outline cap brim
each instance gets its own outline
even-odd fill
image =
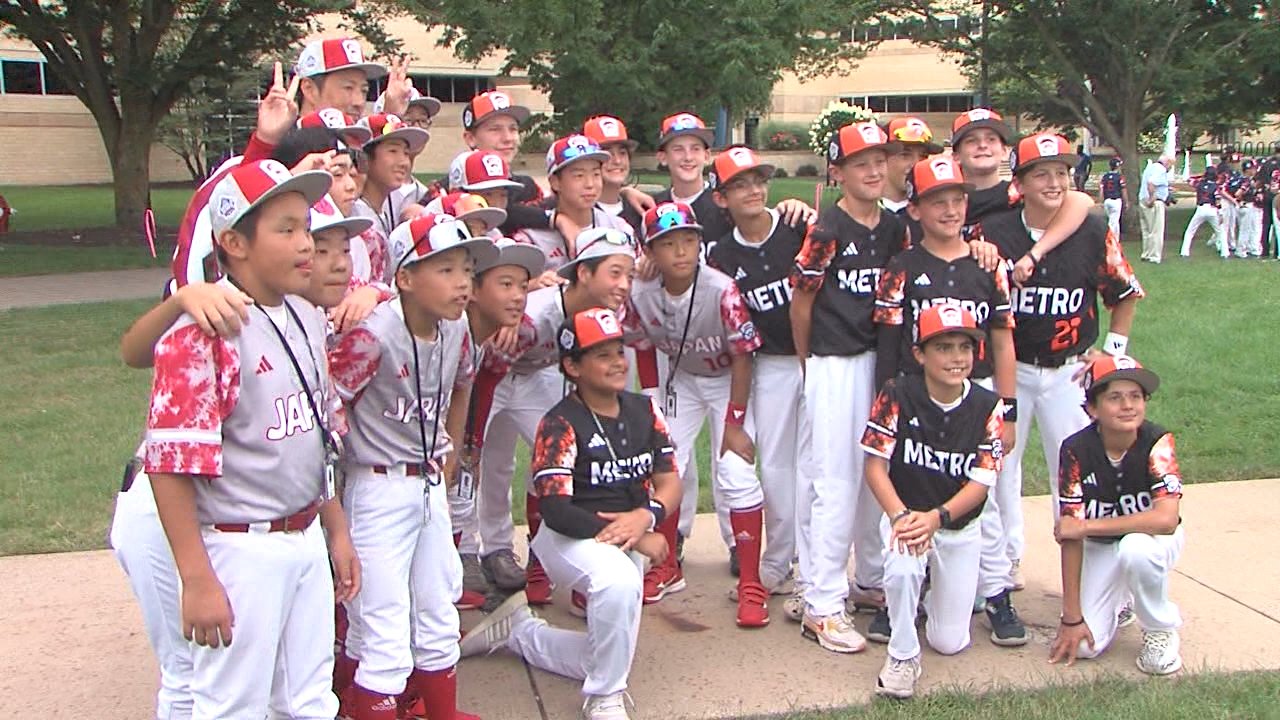
[[[923,148],[927,155],[933,155],[942,153],[944,149],[940,144],[930,141],[926,142],[922,141],[910,141],[896,140],[889,143],[898,145],[897,151],[900,152],[907,147],[918,146]]]
[[[1049,163],[1062,163],[1067,165],[1069,171],[1073,170],[1080,160],[1080,156],[1071,153],[1053,156],[1034,158],[1018,165],[1017,169],[1012,171],[1016,175],[1020,174],[1038,165]]]
[[[1160,379],[1155,373],[1145,368],[1128,368],[1115,370],[1094,381],[1087,392],[1090,397],[1096,394],[1098,389],[1115,380],[1130,380],[1138,384],[1149,395],[1153,395],[1160,385]]]
[[[607,257],[614,255],[625,255],[629,257],[635,258],[635,252],[628,246],[624,250],[622,246],[616,246],[620,248],[617,252],[607,253],[585,257],[579,257],[569,261],[557,269],[557,274],[561,277],[572,282],[576,277],[576,268],[583,261]]]
[[[474,120],[470,126],[463,129],[473,130],[492,117],[501,115],[505,115],[513,118],[521,128],[524,126],[531,116],[531,111],[527,108],[523,106],[512,105],[508,107],[500,109],[496,109]]]
[[[429,119],[434,117],[442,110],[442,103],[437,98],[426,96],[422,96],[408,102],[408,107],[419,106],[424,108],[428,114]]]
[[[401,127],[391,132],[371,138],[361,146],[367,148],[377,143],[395,139],[403,140],[407,143],[410,153],[416,153],[422,150],[430,139],[430,133],[423,128],[411,127]]]
[[[715,136],[713,131],[707,128],[682,128],[670,132],[660,138],[657,149],[661,150],[669,142],[677,137],[689,135],[695,136],[702,140],[708,148],[713,147]]]
[[[471,255],[477,265],[482,264],[491,264],[498,253],[498,249],[489,238],[474,238],[462,241],[448,247],[439,249],[410,261],[402,263],[399,267],[408,267],[436,256],[459,248],[467,250]]]
[[[311,228],[311,233],[321,232],[333,229],[341,229],[347,232],[349,237],[354,237],[359,235],[373,226],[374,222],[373,218],[361,217],[347,217],[339,220]]]
[[[476,191],[496,189],[511,189],[524,187],[521,184],[512,180],[499,179],[487,180],[472,184],[463,184],[459,189],[466,191]]]
[[[957,182],[948,182],[933,186],[927,190],[915,194],[908,198],[912,202],[925,198],[932,194],[946,189],[955,188],[962,189],[967,195],[975,191],[975,186],[969,183]]]
[[[333,129],[334,132],[350,146],[361,147],[372,138],[372,132],[367,128],[360,126],[351,126],[340,129]]]
[[[916,346],[921,346],[928,341],[939,336],[950,334],[960,334],[968,336],[976,342],[982,342],[986,340],[986,334],[983,330],[976,328],[962,328],[948,327],[918,338],[915,343]]]
[[[458,220],[464,221],[469,220],[477,220],[484,223],[488,229],[493,229],[499,227],[506,221],[508,214],[504,209],[495,207],[479,207],[464,213],[453,216]]]
[[[776,172],[776,166],[766,163],[761,163],[754,166],[742,169],[727,178],[716,177],[716,185],[714,189],[718,190],[723,189],[726,184],[742,174],[754,171],[764,174],[766,180],[771,179]]]
[[[691,223],[667,228],[655,234],[644,239],[644,245],[647,247],[665,235],[678,230],[688,229],[702,233],[704,228],[701,224]]]
[[[484,264],[477,262],[475,273],[478,275],[495,268],[505,266],[514,266],[526,269],[531,279],[540,275],[546,270],[546,256],[537,246],[519,243],[498,248],[498,255],[492,262]]]
[[[602,163],[610,159],[610,155],[606,152],[600,151],[591,151],[574,157],[552,167],[547,174],[553,174],[578,162],[590,160],[594,160]]]
[[[848,154],[843,155],[830,163],[834,165],[839,165],[850,159],[871,151],[881,151],[886,153],[886,155],[891,155],[899,151],[901,147],[891,143],[886,142],[867,146]]]
[[[613,145],[625,145],[629,150],[634,152],[639,146],[638,141],[631,139],[615,139],[613,140],[608,140],[603,142],[597,141],[597,144],[603,149]]]
[[[995,131],[1001,138],[1005,145],[1011,145],[1012,132],[1009,126],[1002,121],[987,119],[974,121],[967,124],[953,134],[950,140],[951,147],[956,147],[965,134],[977,129],[984,128],[989,128]]]
[[[385,66],[378,63],[354,63],[312,73],[303,77],[316,77],[346,70],[354,69],[363,71],[367,79],[372,80],[380,78],[389,74],[389,69]]]

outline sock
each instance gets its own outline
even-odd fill
[[[663,566],[675,569],[679,567],[677,552],[678,528],[680,513],[678,505],[666,515],[663,523],[654,529],[665,537],[668,544],[668,557]]]
[[[424,702],[427,720],[454,720],[456,711],[457,678],[455,666],[444,670],[434,671],[414,670],[410,678]]]
[[[761,506],[757,506],[751,509],[730,511],[730,521],[735,540],[736,553],[740,568],[739,584],[760,583],[760,563],[763,514]]]

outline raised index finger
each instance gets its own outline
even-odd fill
[[[283,88],[283,82],[282,65],[280,61],[275,61],[273,69],[273,88]]]

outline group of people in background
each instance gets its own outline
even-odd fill
[[[682,564],[699,497],[695,443],[709,428],[712,486],[734,624],[745,632],[771,624],[775,596],[801,635],[834,654],[865,652],[868,639],[888,646],[874,692],[909,699],[922,672],[923,643],[946,656],[969,647],[974,612],[996,646],[1024,646],[1028,631],[1014,604],[1027,559],[1022,510],[1022,450],[1035,420],[1051,475],[1063,602],[1051,661],[1095,657],[1135,618],[1144,635],[1137,667],[1158,676],[1180,669],[1179,613],[1167,586],[1185,539],[1178,510],[1182,484],[1171,434],[1145,417],[1159,378],[1129,354],[1129,335],[1143,291],[1110,226],[1071,182],[1080,158],[1052,132],[1017,138],[997,112],[977,107],[954,118],[948,153],[919,117],[848,124],[830,137],[827,160],[841,198],[820,212],[795,198],[769,204],[772,167],[743,144],[713,150],[713,134],[696,114],[676,111],[663,120],[656,145],[670,185],[652,197],[630,184],[633,140],[621,118],[597,114],[549,147],[546,186],[510,170],[529,112],[501,90],[477,94],[462,109],[465,144],[443,180],[424,184],[411,173],[442,104],[413,90],[403,65],[367,62],[356,39],[333,38],[306,45],[287,86],[279,66],[243,155],[228,161],[198,190],[184,219],[169,297],[132,326],[121,343],[128,364],[155,369],[144,438],[119,494],[111,541],[136,593],[162,672],[157,718],[473,718],[457,707],[459,661],[501,651],[582,683],[584,718],[631,718],[628,683],[645,609],[689,587]],[[553,628],[532,608],[562,601],[586,628]],[[522,562],[511,506],[522,478],[529,538]],[[364,117],[368,82],[387,75],[387,91]],[[515,478],[518,438],[532,450],[528,477]],[[1098,300],[1110,310],[1104,334]]]

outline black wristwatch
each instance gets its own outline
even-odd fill
[[[951,515],[948,509],[941,505],[936,508],[940,518],[940,527],[947,528],[951,523]]]

